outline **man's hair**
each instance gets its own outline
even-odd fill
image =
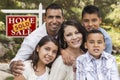
[[[93,14],[94,13],[95,15],[96,13],[99,18],[101,17],[101,13],[99,9],[99,8],[93,5],[89,5],[85,7],[84,8],[82,12],[82,17],[83,19],[84,14],[88,13],[89,14]]]
[[[87,40],[89,35],[92,34],[96,34],[97,33],[103,35],[104,42],[105,40],[104,34],[100,31],[96,29],[94,29],[89,31],[88,30],[86,37],[86,42]]]
[[[50,9],[60,9],[62,12],[62,16],[63,14],[63,10],[61,6],[55,3],[53,3],[49,5],[48,6],[46,9],[45,15],[46,17],[47,10]]]

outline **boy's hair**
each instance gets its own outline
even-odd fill
[[[60,9],[62,12],[62,16],[63,14],[63,10],[61,6],[55,3],[53,3],[49,5],[48,6],[46,9],[45,15],[46,17],[47,10],[50,9]]]
[[[88,30],[86,37],[86,42],[88,38],[88,37],[90,34],[94,34],[98,33],[102,35],[103,35],[104,43],[105,41],[105,40],[104,36],[102,32],[96,29],[94,29],[89,31]]]
[[[98,7],[97,7],[93,5],[89,5],[85,7],[84,8],[82,12],[82,19],[84,15],[84,14],[88,13],[89,14],[94,14],[92,13],[98,14],[96,15],[100,18],[101,17],[101,13]]]

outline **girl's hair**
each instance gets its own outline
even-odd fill
[[[59,45],[57,39],[53,38],[55,37],[49,36],[44,36],[39,42],[35,48],[35,51],[34,49],[33,53],[29,58],[29,60],[32,60],[33,68],[36,67],[37,69],[37,64],[40,59],[39,58],[38,51],[37,53],[37,48],[38,46],[41,47],[47,43],[48,42],[53,42],[57,47],[58,45],[58,49],[56,57],[56,59],[59,54]],[[46,66],[50,68],[51,68],[51,66],[53,62],[46,65]],[[34,68],[34,70],[35,70],[35,69]]]
[[[64,30],[67,26],[71,25],[69,26],[74,26],[82,35],[83,36],[82,41],[82,45],[80,47],[85,53],[86,51],[86,49],[84,47],[85,37],[87,33],[86,29],[77,21],[75,20],[67,20],[69,21],[64,21],[61,26],[60,30],[58,32],[58,39],[60,48],[64,49],[68,47],[67,43],[64,41]]]

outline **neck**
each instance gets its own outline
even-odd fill
[[[74,56],[76,58],[82,54],[83,54],[82,50],[80,48],[76,48],[75,50],[75,48],[73,49],[68,47],[66,50],[69,54]]]
[[[42,70],[45,70],[46,69],[46,65],[42,63],[39,61],[36,66],[36,71],[38,72]]]

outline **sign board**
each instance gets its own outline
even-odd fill
[[[36,15],[28,15],[30,16],[26,15],[7,15],[6,18],[6,35],[10,37],[24,37],[29,35],[27,34],[29,34],[36,29],[36,22],[37,18],[36,20]]]

